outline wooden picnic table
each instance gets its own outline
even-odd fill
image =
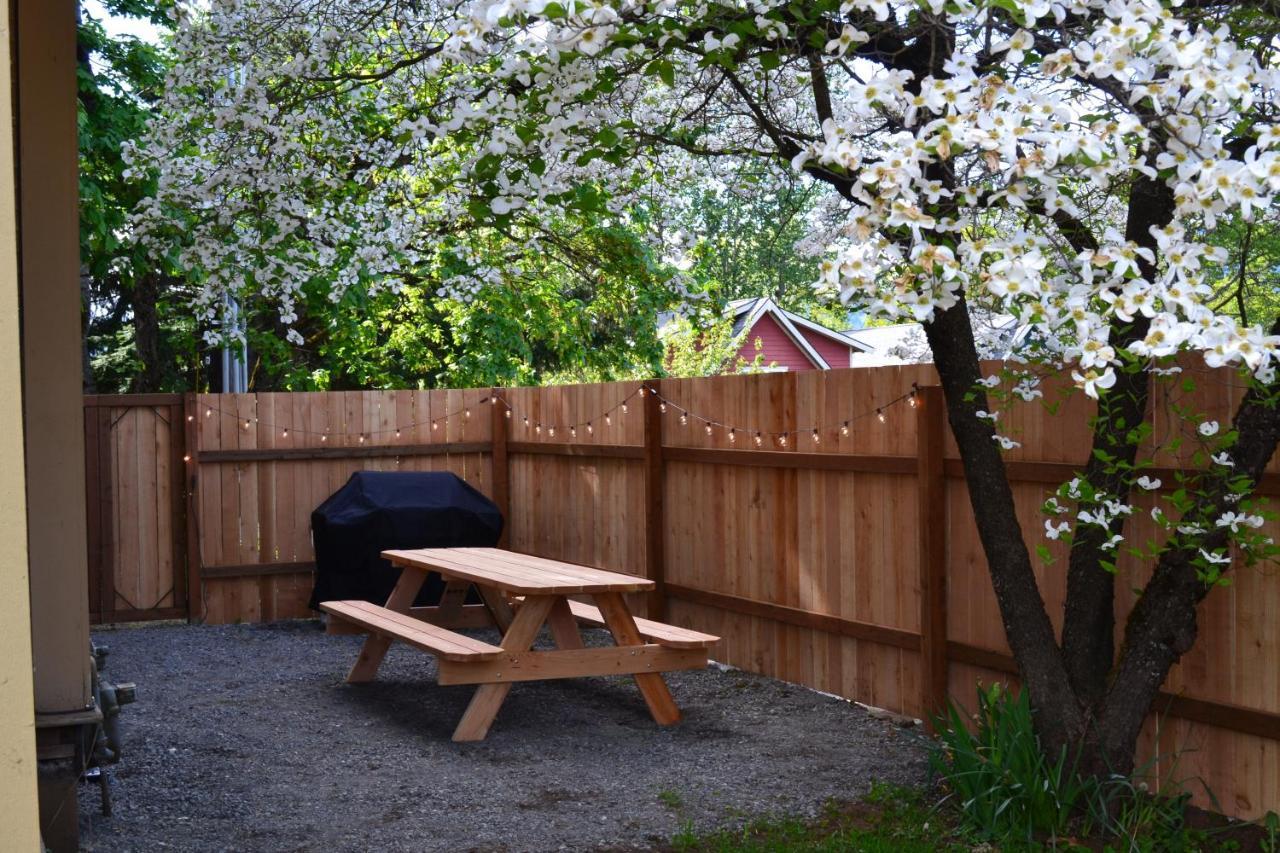
[[[322,602],[330,633],[365,633],[369,634],[347,679],[350,684],[372,681],[391,643],[400,641],[436,656],[439,666],[438,684],[479,684],[453,735],[453,741],[482,741],[514,682],[590,676],[633,675],[655,721],[662,726],[677,723],[681,717],[661,672],[706,667],[709,649],[719,637],[633,616],[624,594],[652,590],[652,580],[494,548],[434,548],[384,551],[382,555],[402,571],[385,606],[362,601]],[[413,603],[430,573],[439,573],[446,582],[440,605],[414,608]],[[615,646],[585,648],[578,622],[607,627],[615,640]],[[456,629],[495,626],[503,633],[498,646],[458,633]],[[544,624],[549,627],[556,649],[537,652],[531,648]],[[467,592],[474,586],[482,604],[466,604]],[[590,597],[595,605],[568,597]]]

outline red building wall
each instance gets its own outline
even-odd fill
[[[844,368],[850,366],[850,347],[841,344],[834,340],[801,327],[799,331],[813,348],[826,360],[831,368]]]
[[[793,371],[818,369],[792,340],[772,316],[765,314],[760,317],[745,338],[738,355],[750,363],[756,356],[755,342],[758,338],[763,343],[760,353],[763,357],[763,364],[767,366],[772,363]],[[838,366],[845,367],[849,366],[847,353]]]

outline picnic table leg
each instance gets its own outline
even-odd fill
[[[476,584],[477,589],[483,602],[501,632],[509,632],[514,620],[514,611],[504,592],[500,590]]]
[[[483,684],[478,687],[452,737],[454,742],[476,741],[483,740],[497,713],[511,688],[510,682],[504,683]],[[533,644],[557,597],[553,596],[528,596],[518,610],[500,645],[506,650],[516,652],[527,651]],[[487,591],[481,586],[482,596]]]
[[[351,669],[347,678],[347,683],[363,683],[373,680],[391,644],[391,639],[380,635],[370,634],[366,639],[356,662]],[[402,569],[397,583],[384,606],[391,610],[402,613],[408,613],[427,577],[427,573],[406,567]]]
[[[451,626],[455,620],[461,617],[463,608],[470,583],[454,579],[447,579],[442,593],[435,622],[442,626]]]
[[[548,619],[548,624],[557,647],[562,650],[577,649],[584,649],[584,643],[577,622],[570,609],[568,599],[561,597],[557,597],[552,605]]]
[[[618,646],[642,645],[643,641],[629,608],[620,593],[598,593],[595,598],[604,619]],[[681,714],[661,674],[655,673],[637,673],[634,678],[655,721],[660,725],[671,725],[680,721]]]

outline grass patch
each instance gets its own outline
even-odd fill
[[[932,851],[969,851],[972,846],[963,842],[950,815],[933,810],[926,805],[922,793],[916,790],[876,783],[864,799],[853,803],[830,801],[818,817],[811,819],[781,817],[753,821],[740,828],[699,835],[687,828],[672,839],[670,849],[679,853],[714,853],[804,851],[827,853],[834,851],[865,851],[869,853],[928,853]]]

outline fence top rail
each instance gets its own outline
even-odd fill
[[[104,407],[126,407],[163,406],[181,405],[183,401],[183,395],[179,393],[152,393],[148,394],[88,394],[83,396],[83,404],[85,408]]]

